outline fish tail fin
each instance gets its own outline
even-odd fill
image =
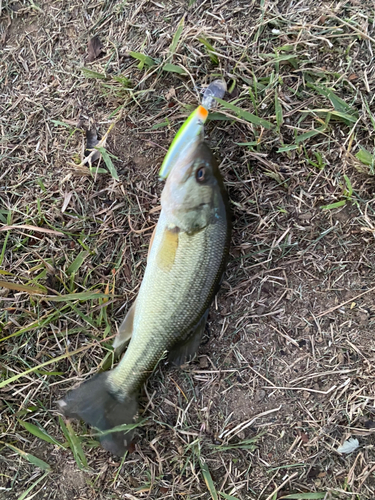
[[[65,398],[57,402],[60,409],[66,417],[74,419],[81,419],[86,423],[102,431],[108,431],[120,425],[133,423],[133,419],[137,412],[138,406],[137,396],[134,394],[120,400],[111,392],[108,380],[108,373],[100,373],[67,394]],[[132,439],[133,432],[128,430],[123,431],[116,431],[100,435],[99,438],[103,447],[114,454],[122,457],[129,447]]]

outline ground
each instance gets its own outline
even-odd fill
[[[3,0],[0,4],[0,123],[1,127],[0,212],[0,358],[0,499],[17,499],[228,499],[331,498],[373,499],[375,488],[375,369],[374,164],[375,113],[373,52],[375,43],[373,2],[280,1],[120,1],[106,2]],[[229,91],[211,115],[205,137],[219,160],[233,215],[233,231],[229,261],[220,292],[211,308],[206,335],[195,360],[179,369],[161,363],[141,394],[140,426],[131,452],[122,461],[103,450],[82,423],[61,420],[55,403],[73,386],[100,370],[104,360],[111,361],[112,339],[142,280],[150,235],[158,217],[162,184],[156,175],[172,139],[210,81],[222,75]],[[111,157],[100,158],[100,173],[81,163],[94,130]],[[360,444],[352,453],[339,453],[338,448],[352,437]],[[95,36],[100,41],[95,50],[87,44]],[[95,292],[114,296],[94,297]]]

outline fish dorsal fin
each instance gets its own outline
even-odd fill
[[[157,228],[157,225],[156,225],[151,236],[150,243],[149,242],[149,247],[147,257],[148,260],[151,250],[154,240]]]
[[[129,341],[132,335],[133,329],[133,325],[135,309],[136,301],[135,301],[130,308],[127,313],[124,319],[119,328],[118,333],[115,338],[113,344],[114,349],[117,349],[124,344]]]
[[[156,261],[159,268],[165,271],[170,271],[174,263],[179,241],[179,235],[180,229],[176,226],[171,227],[166,227],[163,233],[161,243],[156,257]]]

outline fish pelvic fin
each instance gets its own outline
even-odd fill
[[[57,402],[58,407],[67,418],[80,419],[86,423],[102,431],[107,431],[124,424],[130,424],[134,423],[133,419],[137,412],[138,408],[137,395],[132,395],[120,401],[115,394],[111,393],[108,381],[108,373],[100,373],[67,394],[64,399]],[[132,440],[133,432],[128,430],[105,433],[98,436],[103,447],[115,455],[119,456],[123,456],[128,449]]]
[[[117,350],[122,351],[125,343],[129,341],[132,335],[133,331],[133,326],[136,302],[134,302],[128,311],[124,319],[119,328],[118,334],[116,336],[113,342],[113,348]]]
[[[209,311],[209,307],[202,316],[198,323],[192,330],[190,334],[184,342],[180,343],[175,346],[169,351],[168,358],[170,362],[178,366],[180,366],[193,358],[197,351],[205,330],[205,328]]]

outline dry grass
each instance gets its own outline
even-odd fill
[[[66,499],[217,498],[274,500],[296,492],[303,498],[373,499],[375,486],[374,255],[374,169],[372,153],[375,138],[373,53],[375,38],[372,2],[262,2],[156,1],[88,2],[4,0],[0,4],[0,123],[2,135],[0,155],[0,247],[1,279],[17,285],[0,288],[1,418],[0,499]],[[79,422],[65,428],[54,404],[69,388],[96,372],[111,355],[111,340],[128,306],[136,296],[144,270],[149,238],[157,217],[160,191],[156,172],[179,125],[196,104],[200,89],[217,75],[223,75],[231,89],[226,101],[271,123],[273,128],[261,127],[253,117],[221,105],[206,130],[209,143],[220,159],[233,210],[234,226],[231,256],[224,282],[210,314],[208,336],[195,361],[180,371],[161,365],[147,385],[142,398],[142,423],[134,449],[122,463],[103,450]],[[97,129],[101,138],[115,122],[105,144],[121,181],[102,173],[88,175],[88,165],[79,166],[85,146],[84,127]],[[94,62],[87,62],[87,42],[97,34],[104,48]],[[350,455],[338,454],[337,447],[350,437],[358,438],[360,447]],[[151,57],[140,70],[130,50]],[[180,73],[162,70],[166,63],[178,66]],[[184,26],[174,38],[183,15]],[[115,297],[93,296],[97,292]]]

